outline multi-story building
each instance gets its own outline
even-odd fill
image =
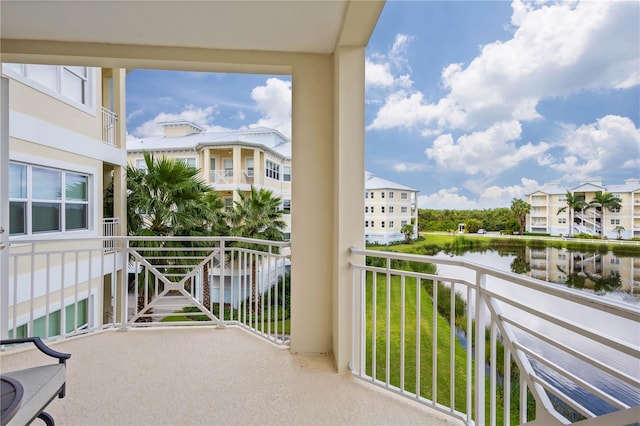
[[[252,186],[269,190],[281,199],[284,214],[283,219],[287,225],[284,231],[286,240],[291,237],[291,141],[275,129],[261,128],[223,132],[207,132],[201,127],[186,120],[157,123],[163,128],[163,136],[144,138],[128,138],[127,143],[128,158],[131,165],[137,168],[145,167],[143,153],[148,152],[157,157],[171,158],[185,162],[201,170],[201,178],[211,186],[224,201],[227,207],[233,207],[233,202],[239,200],[238,191],[248,192]]]
[[[8,170],[0,177],[8,185],[9,241],[11,254],[27,256],[30,249],[29,240],[40,239],[52,240],[51,247],[65,248],[65,238],[94,238],[118,233],[118,221],[121,230],[126,228],[124,208],[126,152],[124,148],[124,126],[118,119],[124,112],[125,70],[75,66],[37,65],[2,63],[2,101],[7,108],[2,118],[4,135],[7,139]],[[8,268],[18,282],[6,296],[11,300],[8,329],[13,336],[39,335],[48,337],[62,334],[74,323],[96,325],[109,319],[94,316],[98,302],[107,306],[117,284],[116,271],[123,266],[112,262],[112,267],[104,269],[97,267],[85,277],[86,285],[81,292],[65,292],[66,281],[60,277],[70,273],[76,263],[92,263],[91,259],[76,259],[71,251],[84,243],[75,242],[68,256],[49,258],[39,257],[27,268],[23,262],[16,262]],[[114,182],[113,199],[104,200],[104,189]],[[97,251],[108,250],[110,241],[98,241]],[[109,204],[109,217],[104,218],[104,203]],[[55,297],[43,296],[51,289],[57,289]],[[34,271],[40,279],[32,280]]]
[[[570,285],[571,275],[585,279],[583,285],[587,288],[598,290],[596,281],[600,278],[618,277],[620,281],[620,290],[636,295],[640,289],[640,268],[638,268],[636,259],[632,257],[619,257],[610,252],[606,253],[595,252],[573,253],[560,249],[548,247],[544,248],[534,248],[526,247],[525,254],[530,266],[529,276],[548,282],[566,283]]]
[[[614,239],[619,238],[628,239],[640,236],[640,179],[626,179],[622,185],[605,185],[600,181],[584,182],[574,188],[564,188],[556,183],[546,184],[534,192],[527,195],[526,200],[531,206],[531,211],[527,217],[526,228],[527,232],[546,233],[553,235],[585,234],[602,236]],[[566,193],[583,196],[586,203],[590,203],[598,193],[610,192],[620,200],[620,208],[611,210],[597,206],[579,209],[572,212],[567,207]],[[558,213],[562,208],[566,209],[562,212]]]
[[[401,232],[403,226],[410,224],[413,228],[413,238],[417,237],[417,190],[408,187],[379,177],[371,173],[365,173],[365,236],[367,243],[386,244],[404,240],[406,236]]]

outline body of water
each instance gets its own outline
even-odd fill
[[[457,258],[505,271],[522,274],[551,283],[563,285],[608,299],[640,307],[640,290],[634,277],[634,264],[640,263],[637,258],[616,256],[612,253],[585,253],[553,248],[535,249],[525,249],[512,251],[496,250],[474,251],[459,251],[454,254],[441,252],[435,257]],[[636,323],[565,300],[549,300],[549,296],[541,292],[514,286],[507,282],[491,282],[492,290],[560,318],[585,325],[601,335],[612,336],[640,346],[640,333]],[[559,341],[567,343],[576,350],[614,366],[634,377],[640,377],[640,365],[637,359],[624,355],[604,345],[578,335],[541,319],[522,312],[509,312],[510,315],[518,315],[521,322]],[[572,357],[568,357],[560,351],[523,333],[517,338],[569,371],[582,371],[585,378],[603,389],[613,389],[613,395],[633,406],[640,404],[640,392]],[[539,368],[538,373],[577,400],[584,401],[594,412],[605,413],[611,410],[610,406],[562,377],[545,368]],[[460,278],[471,282],[475,281],[475,272],[454,266],[438,265],[438,275]]]

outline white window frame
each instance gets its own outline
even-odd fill
[[[284,182],[291,182],[291,166],[283,166],[282,169],[282,177]]]
[[[33,72],[31,67],[38,65],[26,64],[13,64],[21,66],[20,72],[3,64],[2,67],[2,73],[30,87],[78,109],[93,116],[97,114],[96,104],[97,94],[97,68],[91,67],[85,67],[87,73],[86,77],[79,76],[70,66],[56,66],[56,87],[49,87],[30,78],[29,75]],[[62,77],[64,72],[69,72],[85,81],[84,96],[84,100],[80,102],[63,94],[63,79]]]
[[[26,180],[26,188],[27,194],[26,198],[10,198],[9,201],[14,202],[25,203],[24,233],[10,235],[11,239],[30,238],[28,237],[38,236],[38,238],[50,236],[58,237],[62,234],[71,234],[86,233],[96,229],[94,214],[96,202],[95,193],[96,192],[94,175],[96,174],[86,170],[74,170],[73,165],[64,165],[67,167],[60,167],[60,165],[53,166],[34,163],[20,159],[11,159],[10,163],[27,167]],[[61,192],[60,199],[55,199],[49,200],[33,198],[33,168],[45,170],[49,170],[60,173],[61,185]],[[46,231],[33,232],[33,203],[42,203],[59,204],[59,229]],[[68,175],[78,175],[86,177],[86,187],[87,193],[86,200],[68,200],[65,188],[65,183]],[[86,205],[86,227],[80,228],[66,229],[66,210],[67,205]]]
[[[224,177],[232,177],[234,172],[233,167],[233,158],[229,157],[225,157],[227,158],[222,158],[222,162],[223,174]],[[227,167],[227,165],[230,161],[231,167]]]
[[[272,160],[266,158],[265,163],[265,176],[270,179],[278,181],[280,180],[280,164],[277,163]]]
[[[147,170],[147,168],[146,163],[144,158],[139,158],[135,159],[135,168],[139,170]]]
[[[176,160],[184,163],[195,168],[198,168],[198,164],[197,157],[195,156],[185,156],[183,157],[176,157]],[[189,163],[193,162],[193,164]]]
[[[254,170],[255,172],[254,163],[254,158],[252,157],[246,157],[245,162],[246,177],[254,177]]]

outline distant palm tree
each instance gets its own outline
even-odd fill
[[[238,191],[240,200],[234,203],[234,208],[228,214],[231,235],[242,237],[275,241],[282,241],[284,237],[283,230],[287,224],[282,219],[281,198],[273,196],[272,191],[256,188],[252,185],[249,193]],[[252,295],[251,306],[259,313],[260,307],[255,303],[260,301],[256,294],[257,264],[253,261],[252,268]],[[255,245],[247,245],[251,248],[260,248]]]
[[[531,205],[523,200],[515,198],[512,201],[510,208],[513,214],[518,220],[520,228],[520,234],[524,233],[526,221],[526,216],[530,213],[531,209]]]
[[[567,191],[566,196],[566,206],[560,208],[557,213],[558,215],[563,212],[569,209],[569,236],[573,236],[574,215],[574,211],[578,209],[583,209],[587,204],[584,195],[578,194],[574,195],[569,191]]]
[[[605,209],[611,211],[615,209],[619,209],[621,206],[621,202],[619,198],[612,193],[606,192],[597,192],[593,200],[588,204],[591,206],[600,207],[601,211],[601,238],[603,239],[605,235]]]
[[[408,244],[412,242],[413,232],[414,234],[414,229],[413,225],[407,223],[407,224],[401,226],[401,232],[404,236],[405,238],[405,242]]]

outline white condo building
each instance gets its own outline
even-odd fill
[[[401,230],[403,226],[409,224],[413,226],[413,238],[417,237],[418,218],[417,201],[417,190],[379,177],[367,172],[365,176],[365,238],[368,243],[387,244],[399,241],[403,241],[405,237]]]
[[[181,120],[157,123],[163,128],[163,135],[149,138],[128,138],[127,147],[129,163],[136,168],[145,167],[143,152],[150,152],[157,158],[164,157],[183,161],[199,169],[203,180],[216,191],[227,207],[233,207],[233,202],[239,200],[238,191],[248,192],[252,186],[272,191],[274,195],[281,199],[284,214],[283,219],[287,225],[284,231],[286,240],[290,238],[291,226],[291,141],[276,130],[268,128],[258,128],[225,132],[207,132],[201,127],[191,122]]]
[[[610,185],[605,185],[600,181],[594,181],[584,182],[575,187],[566,188],[556,183],[550,183],[527,195],[526,200],[531,206],[531,211],[527,217],[526,228],[527,232],[540,233],[546,233],[552,235],[563,235],[578,234],[601,235],[613,239],[619,238],[627,239],[640,237],[640,179],[625,179],[624,184]],[[582,195],[586,203],[590,203],[597,193],[610,192],[620,200],[620,208],[611,210],[605,208],[603,212],[601,207],[595,206],[570,212],[567,207],[561,214],[557,212],[567,205],[567,192],[576,195]]]

